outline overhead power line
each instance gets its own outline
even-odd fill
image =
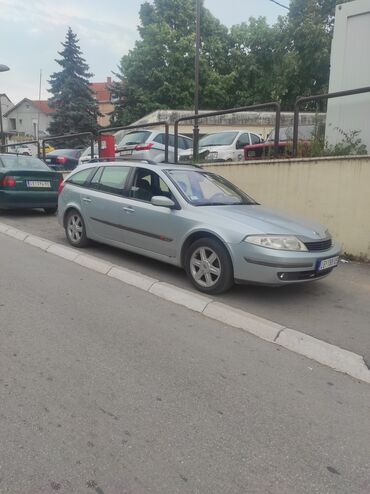
[[[279,6],[288,10],[289,10],[289,7],[278,2],[279,1],[273,0],[269,0]]]

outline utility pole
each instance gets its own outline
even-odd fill
[[[201,4],[201,0],[196,0],[196,37],[195,60],[195,81],[194,104],[194,111],[195,115],[198,115],[199,109],[199,68],[200,46],[200,26]],[[199,149],[199,132],[198,119],[195,119],[194,123],[193,132],[193,159],[195,162],[198,161]]]
[[[0,96],[0,134],[1,138],[0,143],[0,152],[4,152],[3,151],[5,144],[5,138],[3,126],[2,106],[1,103],[1,93]],[[0,72],[4,72],[10,70],[8,66],[1,64],[0,65]]]

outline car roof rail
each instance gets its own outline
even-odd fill
[[[126,162],[128,161],[145,163],[154,165],[158,165],[159,163],[155,161],[147,159],[137,159],[133,158],[117,157],[113,157],[109,158],[94,158],[88,161],[87,163],[113,162],[117,161],[122,162]]]

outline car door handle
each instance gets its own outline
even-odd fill
[[[91,203],[93,201],[91,199],[87,197],[83,197],[82,200],[87,203]]]
[[[126,212],[130,213],[135,211],[135,209],[129,206],[125,206],[124,205],[123,210]]]

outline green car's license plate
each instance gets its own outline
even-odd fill
[[[32,188],[50,188],[51,186],[51,185],[50,181],[43,181],[31,180],[27,180],[27,187]]]

